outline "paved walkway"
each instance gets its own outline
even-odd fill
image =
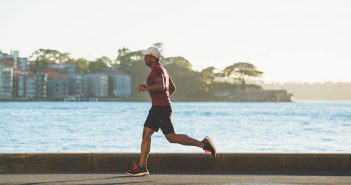
[[[250,184],[257,185],[264,185],[268,184],[272,185],[293,184],[324,184],[351,185],[351,176],[313,176],[291,175],[183,175],[161,174],[154,174],[144,177],[129,177],[123,174],[16,174],[6,175],[2,174],[0,177],[0,184],[45,184],[97,184],[108,185],[119,184],[138,185],[142,184],[149,185],[161,185],[174,184],[185,185],[192,184],[239,185],[246,185]]]

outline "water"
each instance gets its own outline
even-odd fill
[[[173,113],[172,118],[176,133],[183,133],[200,140],[207,135],[211,137],[219,152],[290,152],[294,153],[315,152],[351,152],[351,102],[306,102],[284,103],[187,103],[173,103]],[[150,106],[149,102],[0,102],[0,152],[139,152],[142,129]],[[161,131],[153,135],[152,140],[151,152],[202,152],[199,148],[168,143]]]

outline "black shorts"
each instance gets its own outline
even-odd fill
[[[150,110],[146,120],[144,126],[152,129],[157,132],[159,132],[158,131],[160,127],[164,135],[172,133],[174,133],[174,130],[171,119],[172,110],[170,105],[168,106],[155,106],[153,105]]]

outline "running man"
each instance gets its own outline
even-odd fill
[[[165,68],[160,63],[161,54],[159,49],[155,47],[150,47],[146,50],[143,50],[145,64],[152,69],[151,70],[147,78],[146,83],[139,85],[139,91],[148,91],[150,95],[152,103],[152,106],[145,122],[142,136],[140,161],[138,165],[133,161],[133,168],[125,173],[131,176],[141,176],[148,175],[147,162],[148,155],[150,151],[151,139],[152,134],[160,129],[161,129],[167,140],[171,143],[178,143],[183,145],[196,146],[201,148],[207,152],[211,153],[214,158],[216,155],[216,150],[209,137],[206,136],[202,141],[197,140],[183,134],[176,134],[173,127],[171,119],[172,110],[170,97],[175,92],[176,88],[171,78]]]

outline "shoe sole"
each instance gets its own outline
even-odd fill
[[[216,149],[210,138],[207,136],[205,137],[213,148],[215,153],[214,156],[215,158],[216,154]]]
[[[136,174],[132,174],[127,172],[125,173],[130,176],[137,177],[149,175],[149,172],[145,172]]]

